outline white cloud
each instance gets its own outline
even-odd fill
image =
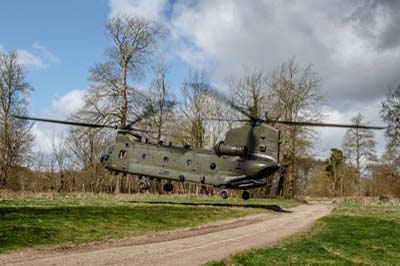
[[[46,69],[48,66],[39,56],[35,55],[30,52],[26,50],[18,50],[17,53],[18,58],[17,56],[18,63],[22,65],[31,70],[39,70]]]
[[[110,17],[121,14],[125,15],[127,14],[132,15],[136,15],[148,19],[158,21],[161,17],[167,2],[167,0],[148,0],[144,1],[138,0],[109,0],[110,13]]]
[[[48,61],[50,65],[51,64],[60,64],[61,62],[61,60],[49,51],[43,46],[38,43],[39,42],[35,42],[32,44],[32,48],[36,50],[40,53],[44,60]]]
[[[329,1],[253,1],[249,2],[234,0],[222,1],[180,2],[174,5],[171,21],[172,34],[174,41],[183,47],[177,54],[184,61],[196,67],[197,62],[196,58],[201,58],[203,62],[211,62],[216,69],[215,80],[222,80],[231,75],[240,75],[243,65],[260,68],[269,72],[292,56],[296,56],[296,61],[302,66],[313,64],[314,68],[321,76],[328,109],[326,121],[334,123],[349,123],[351,117],[361,112],[371,124],[383,125],[379,118],[380,102],[387,88],[400,82],[398,75],[400,68],[400,48],[382,51],[371,46],[370,40],[359,34],[349,17],[355,18],[359,3],[341,0]],[[326,128],[320,130],[320,143],[316,149],[317,155],[328,155],[331,147],[341,147],[341,140],[346,130],[342,129]],[[383,151],[385,142],[382,132],[376,132],[379,152]],[[377,12],[374,17],[378,20],[385,14]]]
[[[67,119],[73,113],[79,110],[84,104],[84,100],[85,90],[71,90],[62,96],[52,101],[52,105],[50,109],[39,114],[35,114],[35,116],[46,118],[63,120]],[[34,150],[39,150],[47,153],[51,152],[52,146],[53,141],[58,142],[62,136],[64,137],[68,134],[68,130],[72,127],[69,126],[58,124],[39,122],[35,122],[33,128],[33,133],[35,136],[35,145]]]
[[[32,43],[32,50],[30,51],[23,49],[17,50],[18,59],[17,59],[20,64],[24,65],[27,69],[32,70],[40,70],[47,69],[51,65],[60,64],[61,60],[37,42]]]
[[[229,76],[241,75],[243,65],[262,69],[269,72],[294,55],[301,66],[313,64],[314,70],[320,74],[323,82],[322,89],[328,103],[326,122],[349,123],[350,118],[360,112],[373,124],[382,125],[379,116],[380,102],[387,88],[400,83],[399,73],[400,69],[400,39],[396,33],[400,32],[399,16],[400,6],[392,1],[352,1],[342,0],[322,1],[318,0],[296,1],[272,1],[256,0],[252,1],[230,0],[179,1],[166,3],[165,1],[124,1],[110,0],[111,15],[115,15],[118,10],[128,13],[143,16],[165,22],[171,31],[170,48],[169,54],[194,67],[205,66],[214,70],[212,80],[217,83],[222,83]],[[326,128],[320,130],[321,142],[316,152],[329,154],[330,147],[340,147],[345,130]],[[384,138],[382,133],[376,133],[378,142],[378,151],[383,152]],[[152,10],[147,8],[153,4]]]
[[[44,152],[49,154],[52,148],[52,142],[54,134],[54,128],[50,128],[49,126],[45,126],[44,123],[35,123],[33,127],[32,128],[33,135],[35,136],[34,150]]]
[[[175,41],[183,47],[176,53],[184,62],[198,64],[190,58],[204,58],[203,61],[210,61],[217,66],[216,75],[223,80],[226,76],[239,74],[242,70],[242,65],[248,65],[270,71],[292,56],[296,56],[297,61],[302,65],[313,64],[316,71],[320,73],[325,84],[324,89],[327,95],[337,101],[345,97],[354,100],[372,100],[378,96],[382,95],[382,90],[399,82],[398,74],[400,62],[400,49],[381,51],[371,47],[370,41],[358,33],[349,17],[354,17],[359,5],[353,2],[341,0],[329,1],[253,1],[249,2],[234,0],[226,1],[179,2],[174,5],[171,20],[172,35]],[[385,14],[376,12],[377,19]]]
[[[86,91],[84,90],[72,90],[67,93],[61,97],[52,101],[52,107],[59,113],[64,117],[67,117],[77,111],[83,106],[84,102],[84,98]]]
[[[325,117],[324,121],[328,123],[351,124],[351,118],[360,113],[365,117],[365,122],[369,125],[380,126],[384,125],[380,118],[381,101],[384,99],[378,99],[366,105],[365,104],[361,104],[350,106],[345,110],[340,111],[332,108],[325,107],[323,111]],[[321,128],[317,129],[319,136],[319,140],[315,149],[316,155],[321,158],[328,158],[331,148],[342,148],[342,139],[346,131],[344,128],[330,128]],[[384,136],[384,130],[374,130],[374,138],[377,143],[377,151],[379,156],[383,154],[386,142]]]

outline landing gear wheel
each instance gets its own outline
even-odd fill
[[[150,189],[151,185],[149,181],[145,180],[147,181],[144,181],[140,182],[139,186],[140,190],[146,190]]]
[[[166,183],[163,187],[164,191],[167,192],[172,192],[173,190],[173,185],[170,183]]]
[[[244,200],[248,200],[250,197],[250,193],[247,191],[243,191],[242,195],[242,199]]]
[[[221,190],[220,192],[220,196],[222,199],[226,199],[230,196],[229,195],[228,191],[224,190]]]

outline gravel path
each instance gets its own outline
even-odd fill
[[[265,246],[276,242],[307,229],[318,219],[330,213],[334,206],[333,204],[314,203],[302,205],[288,210],[292,212],[282,213],[271,213],[209,224],[204,226],[188,229],[179,230],[114,241],[95,243],[64,249],[59,248],[35,250],[34,249],[0,255],[0,265],[107,265],[190,265],[200,265],[212,260],[217,260],[247,249]]]

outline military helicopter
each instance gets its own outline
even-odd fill
[[[261,180],[269,177],[280,169],[279,159],[280,141],[280,131],[270,126],[271,123],[292,126],[331,127],[375,129],[384,129],[385,127],[307,122],[295,122],[291,121],[263,119],[254,117],[243,108],[235,104],[219,94],[215,94],[217,98],[223,101],[244,115],[247,119],[236,119],[208,118],[208,120],[238,122],[246,123],[241,127],[232,129],[227,132],[224,140],[216,144],[212,150],[200,149],[194,149],[189,146],[175,146],[171,144],[166,145],[162,142],[156,143],[150,143],[146,137],[145,141],[139,133],[155,133],[150,131],[132,127],[147,115],[142,115],[122,128],[117,126],[40,118],[16,115],[15,118],[36,121],[63,124],[93,128],[109,128],[118,130],[115,141],[108,151],[100,156],[100,160],[104,167],[115,174],[129,174],[167,180],[169,181],[163,187],[164,191],[169,192],[173,191],[173,185],[170,181],[187,182],[220,188],[220,197],[226,199],[229,195],[227,189],[238,189],[243,190],[242,197],[245,201],[251,196],[247,190],[263,186],[267,183]],[[141,184],[141,189],[150,189],[150,183],[146,181]]]

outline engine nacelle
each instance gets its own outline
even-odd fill
[[[246,146],[237,146],[225,144],[222,140],[221,142],[220,142],[214,146],[214,150],[218,156],[225,155],[230,155],[243,156],[247,155],[248,151],[248,147]]]

